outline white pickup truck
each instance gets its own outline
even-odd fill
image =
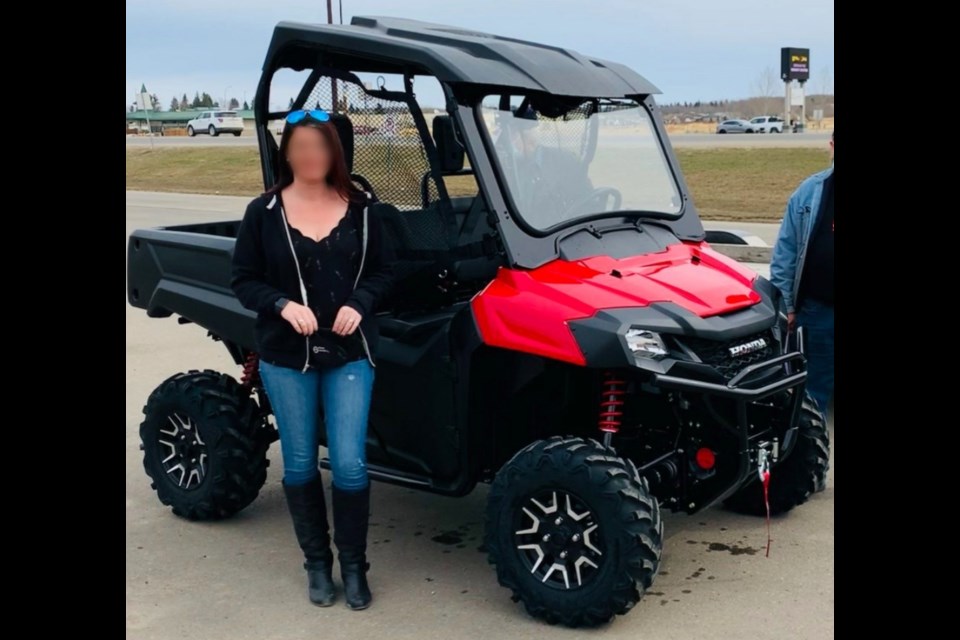
[[[755,133],[783,133],[784,127],[784,121],[780,118],[776,116],[761,116],[750,119],[750,123],[753,127]]]

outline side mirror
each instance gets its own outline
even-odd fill
[[[441,171],[445,174],[459,172],[464,168],[465,151],[458,140],[454,129],[454,125],[451,117],[446,115],[439,115],[433,119],[433,137],[438,153]]]

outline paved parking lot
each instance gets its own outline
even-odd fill
[[[494,571],[480,550],[486,486],[461,499],[441,497],[374,482],[369,555],[374,602],[368,611],[349,612],[340,601],[332,608],[317,608],[306,602],[304,573],[280,486],[281,464],[278,445],[273,445],[267,483],[256,501],[236,517],[219,523],[191,523],[177,518],[158,502],[142,469],[138,432],[142,407],[152,389],[168,376],[183,370],[209,368],[238,374],[225,349],[194,325],[178,325],[174,318],[148,319],[140,309],[126,308],[126,636],[140,640],[179,639],[420,639],[581,638],[592,633],[607,638],[826,639],[834,636],[834,490],[832,469],[828,489],[794,512],[774,520],[771,557],[764,557],[766,532],[763,521],[714,509],[694,516],[666,515],[662,569],[648,595],[629,614],[594,632],[551,627],[529,617],[496,582]],[[199,196],[180,201],[127,193],[126,232],[141,227],[239,217],[238,200]],[[329,471],[322,472],[329,491]]]

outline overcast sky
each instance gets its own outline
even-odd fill
[[[757,80],[768,66],[779,75],[779,55],[781,46],[810,48],[811,77],[807,93],[822,91],[824,71],[829,71],[829,91],[833,91],[834,41],[834,0],[591,0],[342,0],[344,24],[354,15],[388,15],[435,22],[565,47],[584,54],[626,63],[664,91],[658,103],[756,96]],[[273,26],[279,21],[326,22],[326,1],[320,0],[126,0],[126,105],[131,103],[142,82],[168,109],[172,96],[206,91],[218,100],[224,96],[252,100]],[[274,87],[274,108],[284,108],[296,88]],[[441,104],[430,92],[417,96],[426,107]],[[338,0],[334,0],[334,20],[339,19]]]

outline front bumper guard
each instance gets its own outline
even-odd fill
[[[692,505],[689,510],[700,510],[721,502],[738,490],[750,477],[756,475],[755,457],[757,445],[752,445],[747,410],[747,404],[793,389],[798,390],[791,395],[788,408],[789,416],[788,435],[794,436],[802,404],[807,373],[805,357],[800,351],[783,354],[767,361],[747,366],[725,384],[696,380],[663,374],[653,374],[653,383],[663,389],[686,391],[735,400],[737,421],[735,425],[721,425],[736,437],[739,443],[738,472],[739,481],[731,484],[726,490],[710,500],[708,504]],[[788,455],[794,437],[788,442],[786,436],[781,451]],[[767,377],[779,370],[782,376],[772,382],[766,382]]]

